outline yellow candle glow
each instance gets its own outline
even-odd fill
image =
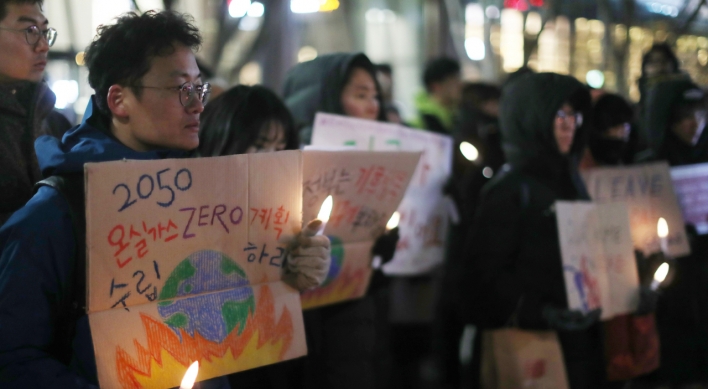
[[[652,281],[651,288],[655,290],[656,289],[658,288],[659,284],[660,284],[665,280],[669,270],[669,266],[668,263],[664,262],[657,269],[654,274],[654,280]]]
[[[329,195],[325,200],[322,205],[317,217],[320,220],[324,223],[325,223],[329,220],[333,206],[333,199],[331,195]]]
[[[667,221],[662,217],[658,219],[657,228],[657,234],[660,239],[660,244],[662,252],[666,254],[668,250],[668,239],[669,229]]]
[[[470,161],[474,161],[478,159],[479,153],[476,147],[471,144],[471,143],[465,141],[460,144],[460,150],[463,155],[466,159]]]
[[[181,382],[180,389],[192,389],[194,385],[199,369],[199,365],[198,361],[194,361],[187,370]]]
[[[393,214],[389,220],[386,225],[386,230],[391,230],[395,228],[399,225],[400,219],[400,213],[397,211],[393,213]]]

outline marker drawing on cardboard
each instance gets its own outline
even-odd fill
[[[631,237],[627,207],[624,203],[610,203],[602,204],[586,202],[573,202],[559,201],[555,204],[566,289],[569,309],[587,312],[598,308],[602,308],[602,319],[608,319],[615,316],[636,311],[638,302],[639,282]]]

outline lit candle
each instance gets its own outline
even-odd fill
[[[667,221],[663,217],[659,219],[657,225],[657,234],[660,239],[660,244],[661,250],[664,254],[668,254],[668,239],[669,229]]]
[[[466,159],[470,161],[474,161],[478,159],[479,153],[476,147],[470,143],[465,141],[460,143],[460,150],[462,154]]]
[[[316,235],[322,235],[326,225],[330,217],[333,206],[333,199],[330,194],[324,201],[318,214],[317,219],[321,220],[322,224],[321,228]]]
[[[199,369],[199,365],[198,361],[194,361],[187,370],[181,382],[179,389],[192,389],[194,385]]]
[[[664,262],[658,268],[654,274],[654,278],[651,284],[651,288],[652,290],[656,290],[659,286],[665,279],[667,275],[669,270],[669,266],[668,263]]]
[[[400,219],[400,213],[397,211],[393,213],[393,214],[389,220],[386,225],[386,230],[391,230],[395,228],[399,225]]]

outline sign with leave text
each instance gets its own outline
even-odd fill
[[[448,213],[442,190],[451,173],[452,150],[453,142],[451,137],[420,130],[415,130],[398,125],[322,113],[318,113],[315,119],[312,141],[313,146],[348,147],[360,150],[391,151],[418,151],[422,153],[406,193],[398,209],[401,217],[399,228],[400,239],[393,260],[383,267],[387,274],[407,275],[423,274],[440,264],[444,257],[444,241],[447,233]]]
[[[306,355],[306,348],[299,293],[281,281],[286,242],[302,228],[302,200],[301,151],[194,159],[94,163],[86,165],[87,268],[88,310],[100,386],[115,388],[165,388],[178,386],[188,366],[196,360],[200,363],[198,381]]]
[[[332,262],[327,278],[321,288],[302,293],[302,304],[304,309],[316,307],[361,297],[365,294],[371,274],[371,249],[376,238],[384,232],[386,223],[400,204],[419,160],[421,152],[320,151],[306,150],[303,154],[303,185],[302,189],[303,203],[303,222],[306,223],[316,217],[327,195],[333,196],[333,210],[324,231],[332,243]]]
[[[675,257],[689,254],[690,250],[684,226],[684,222],[674,189],[668,165],[664,162],[642,164],[624,167],[607,167],[591,169],[582,173],[590,196],[595,201],[603,202],[610,201],[622,201],[627,203],[629,209],[631,230],[634,246],[646,254],[661,251],[661,243],[657,233],[657,223],[660,217],[665,218],[669,226],[668,245],[668,254]]]
[[[564,275],[569,309],[587,312],[601,307],[603,320],[619,315],[636,311],[639,297],[639,282],[630,229],[628,209],[625,203],[602,203],[557,201],[555,204]]]

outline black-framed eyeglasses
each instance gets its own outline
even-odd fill
[[[17,32],[23,32],[25,35],[26,41],[29,45],[33,45],[37,44],[42,36],[46,39],[49,47],[52,47],[56,40],[58,34],[56,29],[52,28],[48,28],[47,30],[41,30],[36,26],[35,25],[22,29],[15,29],[0,27],[0,30],[5,30]]]
[[[189,107],[194,101],[196,97],[203,105],[207,104],[211,91],[211,85],[207,82],[201,85],[196,85],[191,82],[186,82],[181,85],[176,87],[166,87],[144,86],[130,86],[136,88],[156,89],[171,90],[175,90],[179,91],[179,98],[180,102],[183,107]]]
[[[565,111],[561,110],[559,110],[556,115],[556,119],[564,120],[567,123],[575,124],[577,128],[578,127],[581,127],[583,123],[583,117],[582,113],[578,112],[573,114],[566,113]]]

